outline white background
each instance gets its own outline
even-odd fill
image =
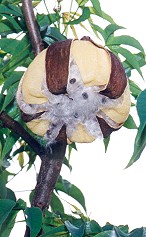
[[[86,200],[87,214],[90,218],[94,218],[99,224],[104,225],[107,221],[115,225],[128,224],[131,229],[143,226],[146,226],[146,151],[144,151],[141,157],[134,165],[127,169],[124,169],[128,162],[133,152],[134,139],[136,134],[136,130],[129,130],[122,127],[120,130],[112,134],[110,144],[106,155],[104,152],[104,147],[102,141],[97,140],[90,144],[77,144],[78,152],[73,151],[71,158],[71,163],[73,170],[71,174],[64,166],[62,169],[62,176],[70,181],[82,190]],[[124,33],[132,36],[138,40],[146,50],[146,1],[144,0],[135,1],[131,0],[124,0],[120,1],[116,0],[106,1],[108,0],[101,0],[101,6],[103,10],[113,17],[117,24],[121,25],[127,28]],[[15,191],[28,190],[33,189],[35,185],[36,179],[34,172],[30,171],[26,173],[26,169],[24,171],[10,182],[8,186]],[[24,235],[25,224],[21,223],[17,223],[11,234],[11,237],[22,236]],[[145,84],[137,73],[133,73],[133,79],[143,88],[145,88]],[[17,198],[23,198],[28,199],[29,192],[26,191],[25,193],[17,192]],[[13,164],[12,171],[19,170],[17,159]],[[142,69],[145,79],[146,77],[146,67]],[[63,0],[65,6],[69,1],[67,0]],[[37,167],[39,167],[39,158],[37,162]],[[24,216],[19,216],[18,221],[23,217]],[[140,123],[136,118],[137,124]],[[81,31],[79,35],[83,35]],[[98,24],[98,21],[93,23]]]

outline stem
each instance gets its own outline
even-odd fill
[[[31,41],[34,55],[36,56],[37,55],[44,49],[44,47],[40,34],[37,22],[35,18],[35,17],[32,5],[32,1],[30,0],[22,0],[22,7],[26,23],[29,34]]]

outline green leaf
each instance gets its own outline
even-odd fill
[[[1,111],[5,110],[6,107],[12,102],[15,97],[19,82],[17,82],[13,84],[9,89],[5,98]]]
[[[36,17],[38,22],[40,26],[41,31],[45,30],[43,29],[47,29],[47,27],[51,25],[51,24],[56,22],[59,21],[60,17],[60,15],[56,13],[51,14],[47,15],[43,14],[37,14],[37,15]]]
[[[86,223],[86,230],[85,231],[87,235],[95,234],[99,233],[103,231],[99,224],[94,220],[90,220],[92,221]]]
[[[144,233],[144,228],[143,227],[141,228],[137,228],[129,233],[129,234],[124,233],[120,228],[116,227],[114,227],[114,229],[117,235],[115,236],[120,237],[144,237],[145,236]]]
[[[13,31],[11,27],[7,24],[7,20],[3,20],[3,22],[0,22],[0,35],[7,35],[13,33]]]
[[[16,202],[16,198],[15,194],[11,189],[7,188],[6,199],[8,199],[12,200]]]
[[[28,226],[30,229],[30,237],[36,237],[40,230],[41,230],[42,224],[42,214],[41,210],[37,207],[33,207],[31,208],[26,208],[25,213],[27,216],[26,222]]]
[[[18,160],[20,168],[23,168],[24,164],[24,157],[23,153],[20,153],[18,156],[17,160]]]
[[[143,48],[139,42],[139,41],[132,37],[127,35],[121,35],[123,36],[118,36],[114,37],[114,36],[109,37],[106,43],[107,46],[114,45],[119,45],[123,44],[131,46],[139,50],[144,53],[144,49]]]
[[[129,115],[123,126],[129,129],[137,129],[137,127],[132,116],[130,115]]]
[[[60,212],[58,213],[64,213],[64,208],[60,200],[55,194],[54,191],[53,193],[50,205],[53,212],[55,213],[58,212],[56,213]]]
[[[107,42],[107,40],[109,37],[110,36],[113,34],[114,34],[114,32],[120,29],[125,29],[125,28],[116,24],[109,24],[104,30],[106,34],[106,38],[105,42]]]
[[[56,235],[56,237],[60,235],[60,236],[64,237],[65,236],[68,237],[68,235],[66,236],[66,235],[68,232],[66,227],[64,226],[66,225],[61,225],[61,226],[54,228],[52,228],[52,230],[47,232],[39,237],[55,237]]]
[[[70,160],[72,149],[73,149],[77,150],[76,145],[74,142],[68,145],[68,160]]]
[[[142,74],[138,61],[136,61],[136,59],[135,55],[134,55],[128,50],[122,47],[116,46],[112,46],[111,49],[112,50],[119,54],[120,54],[125,57],[129,64],[139,72],[139,73],[143,78]]]
[[[121,237],[117,235],[114,230],[109,230],[107,231],[101,232],[94,236],[97,237]]]
[[[18,136],[14,133],[12,131],[6,139],[6,143],[5,141],[4,147],[2,152],[2,156],[1,159],[3,160],[5,156],[9,153],[18,139]]]
[[[22,31],[22,30],[19,24],[18,25],[19,20],[18,23],[13,17],[6,14],[3,15],[7,18],[7,22],[9,23],[7,23],[13,31],[14,34],[16,32],[17,33],[21,31]]]
[[[15,222],[16,217],[19,211],[20,210],[15,210],[13,209],[9,214],[5,221],[4,222],[1,227],[0,234],[1,237],[9,237],[12,229],[13,229]]]
[[[24,73],[25,72],[19,71],[13,71],[15,72],[11,72],[10,76],[7,77],[6,82],[5,80],[2,90],[1,94],[2,92],[3,94],[5,90],[10,88],[10,86],[11,86],[15,83],[19,81]]]
[[[7,60],[8,62],[5,63],[2,69],[2,70],[5,75],[9,74],[9,72],[13,70],[19,66],[24,66],[22,65],[27,63],[24,63],[28,61],[28,57],[31,53],[30,47],[30,43],[27,37],[25,35],[21,40],[5,39],[1,39],[0,42],[0,48],[1,46],[5,49],[3,50],[7,50],[7,54],[8,53],[12,54],[12,57]],[[13,44],[14,42],[14,46]]]
[[[11,11],[13,11],[13,13],[10,13],[13,15],[19,17],[23,17],[23,14],[20,6],[18,4],[17,6],[13,4],[9,4],[7,5]]]
[[[130,87],[130,91],[131,91],[133,97],[137,98],[142,91],[136,84],[134,84],[136,83],[131,80],[129,80]]]
[[[72,237],[83,237],[85,226],[85,224],[82,224],[79,228],[75,226],[68,221],[65,221],[65,225],[69,232],[71,233]]]
[[[137,100],[137,109],[140,120],[140,125],[135,139],[134,150],[133,154],[127,166],[125,167],[128,168],[130,166],[140,158],[140,156],[146,145],[146,102],[145,104],[146,98],[146,90],[144,90],[139,96]]]
[[[125,167],[127,168],[129,167],[134,163],[140,158],[141,154],[143,151],[146,145],[146,126],[145,126],[142,132],[138,130],[138,132],[135,139],[134,147],[134,151],[132,156],[127,166]]]
[[[18,17],[21,16],[22,16],[22,12],[19,7],[15,6],[11,4],[8,4],[7,6],[3,4],[0,4],[0,14],[7,14],[11,15],[11,14]]]
[[[139,117],[140,121],[140,125],[142,129],[146,124],[146,88],[145,90],[141,92],[137,100],[137,110]]]
[[[115,225],[114,229],[117,235],[117,237],[119,236],[122,237],[128,237],[130,235],[128,235],[121,230],[117,227]]]
[[[9,214],[12,210],[13,208],[16,204],[14,201],[6,199],[1,199],[0,202],[0,225],[5,221]]]
[[[65,165],[68,167],[70,171],[72,171],[72,167],[69,162],[69,157],[68,160],[65,156],[63,163]]]
[[[77,2],[79,6],[83,6],[90,0],[76,0],[76,2]]]
[[[113,24],[115,24],[115,23],[112,17],[103,11],[100,12],[102,13],[99,13],[96,11],[95,10],[93,7],[89,7],[91,15],[92,14],[94,14],[104,19]]]
[[[65,24],[72,25],[78,24],[86,20],[90,17],[90,11],[88,7],[84,7],[82,13],[82,15],[77,19],[72,21],[66,22],[65,23]]]
[[[93,24],[92,25],[91,24],[92,28],[100,33],[105,40],[107,38],[106,33],[102,28],[97,25]]]
[[[102,12],[99,0],[94,1],[96,0],[91,0],[91,2],[95,11],[99,16],[103,17],[102,14]]]
[[[64,180],[60,178],[57,183],[55,187],[57,191],[58,190],[61,191],[67,194],[73,198],[81,204],[81,205],[84,209],[86,212],[85,199],[82,192],[74,185],[69,182],[70,181]]]
[[[49,37],[55,39],[55,41],[64,40],[66,40],[66,37],[60,33],[59,29],[58,29],[54,27],[50,27],[50,32],[48,34]]]
[[[7,192],[6,183],[4,179],[0,176],[0,199],[5,199],[7,194]]]
[[[107,137],[103,139],[105,140],[102,141],[104,141],[105,151],[106,153],[110,140],[110,136]]]
[[[0,39],[0,48],[6,52],[12,54],[13,54],[16,48],[20,42],[19,40],[8,38],[4,38]]]

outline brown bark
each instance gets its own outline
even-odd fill
[[[22,7],[24,16],[26,23],[30,38],[33,50],[33,52],[35,56],[39,54],[44,48],[44,47],[39,30],[37,22],[35,18],[35,17],[32,5],[32,1],[30,0],[22,0]]]

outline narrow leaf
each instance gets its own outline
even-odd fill
[[[3,15],[7,18],[9,24],[13,31],[13,32],[17,32],[17,33],[23,30],[21,28],[20,26],[17,22],[13,17],[6,14]]]
[[[113,34],[114,34],[114,32],[120,29],[125,29],[125,28],[116,24],[109,24],[104,30],[106,33],[106,38],[107,36],[106,41],[107,42],[108,37]]]
[[[31,208],[27,208],[25,212],[25,214],[26,214],[28,218],[27,218],[26,222],[30,229],[30,237],[36,237],[40,230],[42,226],[42,214],[41,210],[37,207],[33,207]]]
[[[120,36],[115,36],[117,37],[112,36],[109,38],[108,39],[106,44],[107,46],[112,45],[119,45],[123,44],[131,46],[139,50],[144,53],[144,49],[143,48],[139,42],[139,41],[132,37],[127,35],[124,35]]]
[[[146,102],[146,90],[145,90],[141,92],[142,93],[138,96],[137,103],[137,109],[140,120],[140,125],[135,139],[134,150],[133,154],[126,168],[130,166],[140,158],[141,154],[144,149],[146,145]]]
[[[17,159],[21,168],[23,168],[24,164],[24,157],[23,153],[21,153],[19,154]]]
[[[142,77],[143,77],[138,61],[136,59],[135,55],[134,55],[128,50],[122,47],[116,46],[115,47],[113,46],[110,48],[117,53],[120,54],[125,57],[129,64],[133,66],[132,67],[136,69]]]
[[[3,223],[8,216],[11,211],[16,204],[14,201],[6,199],[1,199],[0,202],[0,225]]]
[[[100,12],[102,13],[99,13],[96,11],[95,10],[93,7],[89,7],[91,15],[92,14],[94,14],[104,19],[113,24],[115,24],[115,23],[112,17],[103,11]]]
[[[7,78],[4,84],[2,89],[2,93],[4,93],[5,90],[10,88],[11,85],[19,81],[22,76],[24,72],[20,71],[16,71],[18,72],[15,71],[13,72],[11,72],[10,76]]]
[[[8,38],[4,38],[0,39],[0,48],[6,52],[12,54],[13,54],[13,53],[20,42],[19,40]]]
[[[107,37],[106,32],[100,27],[98,25],[92,24],[92,28],[100,33],[105,40]]]
[[[11,14],[15,16],[19,16],[17,17],[22,16],[22,13],[19,7],[15,6],[11,4],[8,4],[7,6],[3,4],[0,4],[0,14],[7,14],[11,15]]]
[[[137,100],[137,111],[139,116],[140,122],[140,126],[142,126],[146,124],[146,88],[145,90],[141,92]]]
[[[76,2],[77,2],[79,6],[83,6],[90,0],[76,0]]]
[[[73,198],[81,204],[81,205],[84,209],[86,212],[85,200],[84,196],[80,189],[79,189],[74,185],[69,182],[70,181],[64,180],[63,180],[60,178],[55,187],[57,191],[58,190],[61,191],[67,194]]]
[[[7,154],[8,153],[10,152],[18,138],[18,136],[16,136],[12,131],[9,136],[8,136],[4,145],[3,152],[2,150],[2,155],[1,159],[3,160],[4,158]]]
[[[2,107],[2,111],[5,110],[5,109],[12,101],[15,97],[18,86],[18,83],[20,82],[17,82],[15,83],[10,87],[6,96]]]
[[[82,13],[82,14],[78,19],[64,23],[67,24],[71,25],[78,24],[84,21],[90,17],[90,11],[88,7],[84,7]]]
[[[102,12],[99,0],[94,1],[96,0],[91,0],[91,2],[96,13],[100,15],[102,18]]]
[[[60,200],[55,194],[54,191],[53,193],[50,205],[53,212],[56,213],[64,213],[64,209],[63,205]]]
[[[129,80],[130,87],[130,91],[131,91],[133,97],[137,98],[142,91],[139,87],[139,86],[136,85],[135,82],[134,82],[131,80]]]
[[[5,199],[7,194],[6,182],[0,175],[0,199]]]

